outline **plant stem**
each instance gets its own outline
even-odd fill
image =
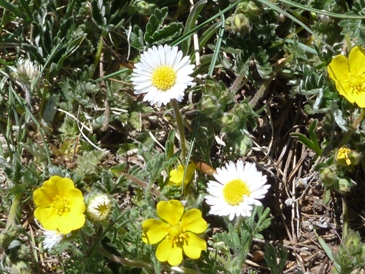
[[[103,38],[104,38],[106,34],[103,31],[98,44],[97,50],[94,61],[94,69],[95,71],[99,63],[101,54],[103,49]]]
[[[239,216],[238,216],[235,226],[234,225],[234,230],[239,231],[239,229],[241,226],[244,220],[244,219],[241,215]]]
[[[172,99],[171,102],[172,106],[174,110],[175,116],[176,121],[180,137],[180,143],[182,154],[182,165],[185,166],[186,166],[186,145],[185,141],[184,128],[183,121],[177,101],[174,99]]]
[[[342,139],[340,143],[339,142],[339,147],[341,147],[345,145],[348,141],[353,133],[364,118],[365,116],[365,109],[361,109],[361,111],[359,115],[355,120],[351,126],[351,128],[350,128]]]
[[[288,61],[292,59],[293,55],[289,55],[288,57],[281,59],[277,62],[277,65],[273,71],[268,79],[267,78],[256,93],[254,97],[250,100],[249,105],[252,108],[254,108],[258,101],[264,94],[266,90],[272,81],[276,76],[279,71],[283,68]]]
[[[12,200],[12,203],[11,208],[10,208],[8,217],[6,226],[6,230],[10,227],[14,225],[16,225],[16,217],[21,201],[23,194],[22,192],[16,194],[15,195]]]
[[[137,261],[125,258],[119,257],[111,253],[110,253],[106,250],[100,245],[99,244],[98,249],[99,252],[110,260],[123,265],[133,266],[135,267],[144,268],[150,270],[154,270],[153,266],[149,264],[142,262]]]
[[[132,175],[127,173],[123,173],[123,174],[127,179],[132,181],[140,187],[145,189],[148,190],[150,189],[150,190],[153,195],[160,198],[164,200],[168,200],[167,199],[159,190],[152,186],[151,188],[149,186],[149,185],[138,178]]]
[[[348,212],[347,205],[345,197],[342,197],[342,203],[343,217],[343,221],[342,234],[342,238],[345,239],[347,235],[348,229]]]

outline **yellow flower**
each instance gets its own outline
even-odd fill
[[[149,219],[145,220],[142,225],[143,231],[142,239],[145,243],[152,244],[160,243],[156,251],[156,256],[159,261],[163,262],[167,261],[171,265],[175,266],[181,263],[183,258],[183,253],[188,257],[192,259],[199,259],[202,250],[206,250],[206,242],[196,235],[204,232],[208,226],[206,221],[202,218],[202,214],[200,210],[194,208],[184,213],[184,206],[179,200],[171,200],[169,201],[162,201],[157,204],[157,214],[163,220]]]
[[[44,228],[48,230],[57,230],[63,234],[67,234],[74,230],[81,228],[85,222],[85,218],[84,213],[86,208],[83,195],[79,189],[75,188],[72,180],[68,178],[62,178],[58,176],[52,176],[49,180],[44,182],[42,186],[34,191],[33,196],[34,202],[37,207],[34,213],[35,218],[39,221]]]
[[[337,162],[347,166],[351,165],[351,150],[345,147],[343,147],[339,149],[337,155]]]
[[[183,165],[179,165],[176,169],[171,170],[170,175],[170,179],[168,183],[170,185],[181,186],[183,181],[185,167]],[[184,182],[184,187],[192,180],[196,167],[194,163],[189,163],[187,169]]]
[[[361,47],[357,46],[351,50],[348,60],[345,56],[341,55],[334,57],[328,67],[328,72],[331,79],[335,81],[338,92],[346,98],[349,102],[353,103],[355,102],[359,107],[364,108],[365,106],[365,51]]]

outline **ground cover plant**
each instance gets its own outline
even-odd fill
[[[0,110],[0,217],[0,273],[363,273],[365,266],[364,218],[365,76],[365,0],[297,0],[202,0],[198,1],[176,0],[69,0],[0,0]]]

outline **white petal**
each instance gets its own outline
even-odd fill
[[[238,160],[236,164],[231,161],[227,162],[223,167],[216,169],[216,173],[213,175],[216,181],[209,181],[207,185],[207,194],[205,198],[207,204],[211,207],[209,213],[220,216],[228,216],[230,221],[237,216],[241,216],[246,217],[251,216],[253,206],[258,206],[263,204],[258,200],[264,198],[270,186],[265,184],[267,180],[266,175],[262,175],[262,173],[257,170],[255,164],[249,163],[244,164],[242,160]],[[250,196],[244,195],[241,203],[237,205],[231,205],[226,202],[223,193],[224,185],[233,180],[241,180],[246,183],[250,191]]]

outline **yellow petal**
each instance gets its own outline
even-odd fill
[[[34,202],[37,207],[43,207],[48,205],[51,204],[55,195],[53,193],[55,192],[45,188],[42,187],[37,189],[33,192],[33,198]]]
[[[56,185],[58,192],[59,195],[64,195],[70,190],[75,188],[74,184],[72,180],[68,178],[62,178],[58,176],[53,176],[48,180],[54,183]]]
[[[184,231],[190,231],[196,233],[202,233],[206,230],[208,226],[206,221],[202,218],[202,214],[200,210],[196,209],[191,209],[188,211],[183,215],[181,225]]]
[[[156,251],[156,256],[159,261],[163,262],[167,261],[170,265],[175,266],[181,263],[183,258],[183,251],[181,247],[182,246],[175,245],[172,240],[166,239],[159,244],[159,245]]]
[[[157,204],[157,213],[160,218],[171,224],[177,224],[180,220],[182,216],[184,211],[184,207],[182,203],[180,201],[176,200],[172,200],[168,201],[162,201]]]
[[[355,95],[351,90],[350,83],[348,82],[341,82],[337,81],[336,84],[336,88],[340,95],[344,96],[350,103],[354,103],[355,102],[355,98],[354,95]]]
[[[54,210],[53,208],[42,208],[38,207],[34,212],[34,214],[35,218],[39,221],[44,228],[48,230],[57,230],[58,227],[60,223],[59,216]]]
[[[330,64],[328,66],[328,72],[331,79],[335,81],[346,82],[348,81],[350,76],[349,65],[348,61],[346,57],[342,55],[336,55],[338,56],[334,57]]]
[[[142,238],[143,242],[150,244],[154,244],[159,242],[168,235],[168,225],[165,223],[159,220],[151,219],[146,219],[142,224],[143,233]]]
[[[72,180],[68,178],[62,178],[58,176],[52,176],[49,180],[45,181],[41,187],[35,190],[33,194],[34,198],[34,203],[38,206],[46,206],[51,203],[52,203],[55,196],[58,195],[65,195],[69,190],[74,189],[74,184]]]
[[[184,234],[188,237],[188,239],[186,243],[184,243],[183,248],[185,255],[192,259],[196,259],[200,258],[201,254],[201,251],[206,250],[206,241],[205,241],[197,236],[193,233],[188,232]]]
[[[85,203],[84,202],[84,198],[82,193],[79,189],[75,188],[74,188],[70,190],[65,194],[67,198],[69,203],[69,207],[71,208],[72,212],[77,213],[84,213],[86,209]]]
[[[184,175],[184,171],[185,167],[183,165],[179,165],[176,169],[171,170],[170,174],[170,178],[168,184],[170,185],[181,186],[183,181]],[[184,185],[185,186],[192,180],[196,167],[194,163],[189,163],[187,169],[185,176]]]
[[[74,230],[81,228],[85,223],[85,216],[84,214],[80,214],[71,212],[70,213],[61,215],[60,218],[60,223],[58,226],[58,230],[63,234],[67,234]]]
[[[358,93],[354,93],[353,96],[354,100],[359,107],[361,108],[365,108],[365,92],[362,92]]]
[[[365,73],[365,50],[358,46],[355,46],[351,51],[349,55],[349,64],[351,73],[355,74],[356,75],[361,75]]]

